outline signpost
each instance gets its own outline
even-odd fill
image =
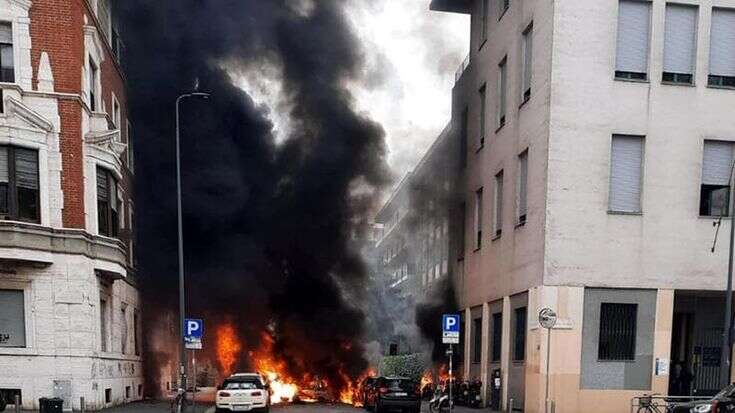
[[[199,319],[184,319],[184,341],[186,349],[198,350],[202,350],[203,321]]]
[[[551,332],[557,321],[557,315],[551,308],[543,308],[539,313],[539,323],[543,328],[547,329],[547,347],[546,370],[545,406],[546,413],[549,413],[549,406],[550,402],[549,397],[549,386],[550,374],[549,376],[550,358]]]
[[[453,387],[453,344],[460,344],[460,334],[461,316],[458,314],[444,314],[442,322],[442,342],[445,344],[449,344],[449,348],[446,354],[449,359],[449,408],[451,413],[453,407],[453,399],[452,395]]]

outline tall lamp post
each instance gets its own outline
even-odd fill
[[[184,99],[191,98],[195,98],[208,99],[210,94],[202,92],[193,92],[180,95],[176,100],[176,164],[177,186],[178,253],[179,289],[179,312],[180,320],[179,324],[180,330],[179,344],[180,376],[180,386],[185,392],[187,387],[186,378],[186,361],[184,337],[184,322],[186,314],[185,307],[185,292],[184,267],[182,216],[182,202],[180,156],[180,104]]]

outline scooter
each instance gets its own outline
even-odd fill
[[[450,407],[450,399],[446,389],[446,385],[441,385],[436,387],[434,394],[432,398],[429,403],[429,411],[439,413],[448,412]]]
[[[465,398],[467,406],[473,408],[479,408],[482,403],[481,391],[482,387],[482,382],[478,380],[474,380],[468,384],[466,397]]]

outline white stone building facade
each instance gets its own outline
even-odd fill
[[[143,398],[141,325],[142,307],[135,281],[132,181],[132,129],[127,119],[124,78],[119,63],[120,45],[109,6],[105,0],[0,0],[0,172],[0,396],[11,405],[19,395],[24,409],[38,409],[40,397],[62,397],[66,409],[79,409],[83,397],[88,409],[97,409]]]

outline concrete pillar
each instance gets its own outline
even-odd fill
[[[671,369],[671,347],[673,324],[674,300],[674,290],[668,289],[660,289],[657,293],[654,344],[654,365],[652,371],[652,389],[654,393],[668,394],[669,374],[663,375],[656,375],[656,359],[667,360]]]
[[[465,380],[469,379],[469,375],[471,362],[471,349],[472,339],[471,335],[472,325],[472,317],[470,308],[466,308],[464,311],[465,326],[464,327],[464,348],[463,371],[463,377]]]
[[[489,304],[485,302],[482,308],[482,318],[481,359],[481,371],[479,379],[482,381],[482,386],[481,393],[483,400],[483,404],[486,405],[488,400],[488,384],[490,379],[489,374],[489,347],[490,311]]]
[[[503,315],[502,338],[501,352],[502,398],[502,406],[507,408],[509,389],[509,375],[511,354],[510,353],[511,339],[510,335],[511,329],[511,301],[509,296],[505,296],[503,299]]]

